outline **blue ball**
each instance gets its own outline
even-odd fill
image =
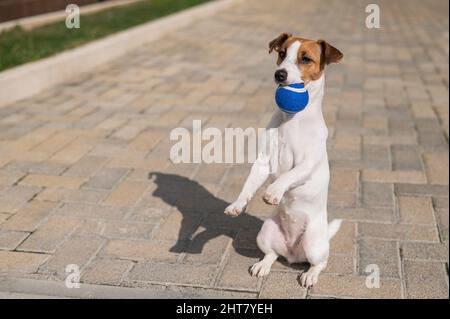
[[[279,108],[284,112],[292,114],[302,111],[307,105],[309,101],[309,95],[303,83],[296,83],[285,86],[280,86],[276,89],[275,100]]]

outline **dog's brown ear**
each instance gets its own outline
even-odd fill
[[[318,40],[318,44],[320,45],[321,49],[321,69],[323,69],[325,65],[327,65],[331,63],[338,63],[342,60],[343,56],[343,53],[336,48],[331,45],[324,40]]]
[[[287,33],[283,33],[269,43],[269,53],[272,53],[273,50],[280,52],[279,51],[286,40],[292,36],[292,34]]]

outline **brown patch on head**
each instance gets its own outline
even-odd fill
[[[291,37],[292,37],[292,34],[286,33],[282,33],[276,38],[272,40],[269,44],[269,55],[274,50],[277,52],[279,52],[283,44]]]
[[[316,41],[306,39],[302,39],[300,47],[297,56],[298,65],[301,71],[302,79],[306,84],[307,82],[319,79],[322,74],[321,63],[321,50],[319,46]]]
[[[327,65],[331,63],[338,63],[342,60],[343,56],[343,53],[328,43],[324,40],[318,40],[317,43],[321,46],[322,58],[322,63],[321,68],[323,69],[325,65]]]
[[[294,37],[290,34],[284,33],[270,42],[269,47],[270,49],[269,54],[274,50],[278,53],[277,65],[281,64],[285,58],[287,51],[292,44],[298,41],[302,44],[301,45],[298,51],[296,64],[300,69],[302,75],[302,79],[306,84],[310,81],[319,79],[323,72],[325,65],[332,63],[337,63],[341,61],[344,55],[340,51],[323,40],[312,40],[298,37]]]

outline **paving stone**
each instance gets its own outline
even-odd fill
[[[38,145],[33,149],[36,152],[42,153],[47,155],[49,156],[55,153],[60,150],[66,146],[76,138],[76,135],[73,134],[69,132],[59,132],[58,134],[54,135],[46,140],[45,142]]]
[[[334,218],[338,218],[345,219],[349,221],[375,221],[394,222],[394,208],[341,208],[333,207],[328,209],[328,215],[330,221]]]
[[[4,222],[10,217],[11,217],[11,215],[6,213],[0,213],[0,225]]]
[[[403,170],[410,171],[418,171],[423,170],[423,166],[422,161],[417,150],[414,146],[410,145],[404,145],[400,144],[398,145],[392,145],[391,150],[393,159],[392,160],[392,166],[393,170],[397,170],[399,171]]]
[[[134,260],[149,260],[158,261],[175,262],[180,254],[170,251],[172,247],[176,244],[172,241],[162,241],[156,240],[152,241],[134,240],[125,240],[115,239],[109,241],[102,250],[100,254],[102,256],[106,256],[114,258],[118,258]]]
[[[360,276],[366,274],[366,266],[374,264],[378,266],[380,271],[380,276],[398,278],[400,277],[399,270],[400,268],[399,263],[400,261],[399,250],[397,242],[377,239],[361,238],[363,239],[358,240],[359,263],[358,267]]]
[[[299,273],[277,272],[272,271],[267,278],[264,283],[261,291],[259,296],[260,298],[279,299],[304,299],[306,296],[306,289],[302,288],[299,284],[298,279]]]
[[[84,181],[84,177],[65,176],[41,175],[39,174],[28,174],[19,184],[35,186],[52,187],[59,187],[71,189],[75,189],[79,188]]]
[[[107,206],[94,204],[74,203],[67,203],[60,208],[56,210],[55,214],[70,216],[74,217],[91,218],[96,218],[108,220],[113,219],[123,219],[127,213],[127,209],[121,207]]]
[[[341,192],[357,192],[359,172],[355,170],[341,169],[331,169],[330,187],[330,191]]]
[[[81,275],[81,282],[88,283],[96,284],[117,285],[122,281],[122,279],[131,268],[134,264],[132,261],[116,259],[112,259],[96,258]]]
[[[351,152],[355,152],[355,154],[360,152],[361,144],[361,140],[360,136],[350,135],[346,135],[342,134],[335,137],[334,145],[335,149],[340,150]]]
[[[24,151],[28,150],[37,145],[45,140],[50,136],[55,133],[55,129],[47,127],[41,127],[28,133],[15,141],[14,145],[14,149],[18,151]]]
[[[45,218],[47,216],[48,216],[57,205],[53,203],[44,202],[36,201],[32,201],[26,205],[22,208],[5,222],[1,225],[1,229],[9,230],[33,232]]]
[[[435,224],[434,214],[433,209],[431,198],[425,197],[421,197],[399,196],[398,200],[400,215],[400,221],[406,223],[429,224]]]
[[[142,182],[128,181],[124,181],[115,189],[105,201],[105,204],[109,205],[126,206],[133,206],[142,195],[147,188],[149,183]]]
[[[391,184],[366,182],[362,182],[362,200],[363,204],[369,207],[394,207],[394,200],[392,192],[392,188]]]
[[[390,156],[389,147],[386,145],[382,145],[370,144],[364,143],[362,150],[362,157],[365,163],[367,163],[370,168],[375,169],[373,168],[384,169],[390,169]]]
[[[331,191],[328,195],[328,206],[332,208],[353,207],[355,207],[357,203],[357,195],[354,193],[342,193],[340,192],[336,193]]]
[[[86,189],[79,190],[59,188],[47,188],[35,198],[40,201],[61,202],[77,202],[90,203],[94,204],[99,203],[108,196],[109,192],[102,190],[84,190]]]
[[[107,158],[103,157],[95,156],[84,156],[73,165],[66,171],[64,172],[64,176],[78,176],[89,177],[102,167],[105,162],[106,162]]]
[[[439,240],[437,231],[434,226],[407,225],[397,224],[366,223],[358,223],[358,232],[360,236],[364,237],[368,237],[381,238],[395,240],[397,239],[402,240],[409,240],[426,241],[435,242]]]
[[[0,249],[9,250],[14,250],[29,234],[30,233],[24,232],[10,231],[6,231],[0,230]]]
[[[254,249],[258,249],[256,239],[259,232],[259,230],[255,229],[253,230],[243,230],[238,232],[236,236],[236,238],[233,242],[233,246],[240,248]]]
[[[0,158],[0,168],[4,168],[6,164],[10,163],[11,159],[8,157],[7,159],[6,156],[2,156],[2,158]]]
[[[34,162],[14,161],[6,166],[4,170],[13,171],[18,171],[26,173],[30,173],[48,175],[58,175],[62,173],[67,168],[65,165],[56,163],[46,162]]]
[[[449,189],[447,185],[430,185],[418,184],[416,185],[412,184],[408,184],[400,183],[395,185],[395,193],[398,195],[406,195],[423,196],[425,195],[439,197],[446,197],[448,200]]]
[[[426,168],[428,180],[431,184],[435,184],[448,185],[449,177],[449,173],[448,162],[449,164],[448,149],[446,153],[428,153],[424,154],[424,160]]]
[[[107,189],[112,189],[125,175],[128,171],[127,169],[117,168],[104,168],[96,172],[84,185],[84,187],[94,188]]]
[[[436,217],[438,222],[439,228],[439,232],[442,239],[442,240],[447,241],[449,240],[449,210],[438,209],[436,212]]]
[[[421,184],[426,183],[426,178],[423,172],[419,171],[395,171],[373,170],[362,170],[362,178],[363,182],[391,183],[398,183]]]
[[[155,238],[162,239],[171,240],[175,240],[179,239],[182,240],[191,239],[194,235],[200,225],[200,220],[198,214],[186,214],[184,215],[177,211],[173,211],[167,218],[158,228],[155,234]]]
[[[317,285],[312,288],[311,294],[316,295],[321,295],[337,297],[369,298],[380,299],[397,299],[402,297],[401,292],[401,285],[399,280],[384,278],[380,278],[380,288],[368,288],[366,285],[366,276],[351,276],[353,275],[344,276],[322,273],[317,284]]]
[[[75,163],[79,160],[86,154],[94,147],[92,141],[88,141],[81,139],[77,139],[66,147],[52,156],[49,161],[53,162],[58,163],[66,165],[71,165]]]
[[[354,272],[354,264],[355,264],[353,256],[349,255],[334,254],[334,252],[331,252],[326,269],[324,269],[324,273],[346,274],[353,274]]]
[[[411,259],[428,260],[445,262],[448,261],[449,250],[448,249],[448,244],[435,243],[437,244],[431,243],[407,242],[404,242],[401,244],[402,252],[402,257],[407,259]]]
[[[98,238],[71,237],[62,244],[58,249],[47,261],[44,265],[40,267],[40,272],[48,272],[65,277],[67,275],[66,271],[66,267],[72,264],[77,265],[81,270],[85,266],[96,253],[102,245],[103,241],[102,239]]]
[[[28,186],[17,185],[12,187],[4,192],[0,193],[0,211],[6,213],[12,213],[16,212],[19,208],[23,206],[38,193],[41,189],[40,187]]]
[[[201,165],[195,177],[195,180],[202,184],[207,183],[219,184],[228,168],[228,165],[222,164],[210,164],[206,165]]]
[[[25,176],[25,174],[21,172],[17,171],[11,171],[13,172],[0,170],[0,191],[6,190],[7,189],[13,185],[23,177]]]
[[[13,251],[0,251],[0,271],[13,272],[17,272],[32,273],[36,271],[40,265],[44,263],[49,256],[50,255],[38,253],[19,252]]]
[[[250,267],[264,256],[259,251],[253,250],[241,249],[237,251],[231,250],[217,285],[218,287],[222,287],[251,290],[257,290],[261,282],[261,278],[252,277],[249,272]]]
[[[335,254],[339,253],[353,255],[356,242],[356,232],[355,223],[349,222],[343,222],[339,230],[333,238],[330,243],[330,251]]]
[[[437,298],[448,299],[448,279],[444,264],[443,263],[412,261],[405,261],[404,264],[407,297],[415,299],[435,299]]]
[[[449,199],[444,197],[434,197],[432,198],[433,206],[434,208],[438,210],[441,209],[448,210],[449,208]]]
[[[418,135],[419,144],[425,149],[434,151],[435,150],[444,150],[448,149],[448,143],[443,133],[438,132],[440,133],[423,133]]]
[[[97,220],[86,220],[82,226],[77,229],[74,235],[87,236],[102,236],[108,238],[140,239],[150,239],[153,233],[153,229],[154,229],[156,225],[147,223],[137,222],[133,222]]]
[[[128,280],[145,281],[167,285],[168,284],[177,284],[194,285],[211,286],[216,271],[214,266],[204,265],[190,265],[172,264],[160,263],[138,262],[128,275]],[[185,275],[189,273],[189,277]]]
[[[213,230],[209,229],[207,230],[201,229],[194,236],[189,246],[186,251],[187,252],[185,258],[183,259],[183,263],[196,264],[219,264],[224,256],[233,236],[232,232],[225,234],[220,230]]]
[[[27,238],[17,249],[23,251],[35,252],[52,253],[60,246],[62,242],[75,228],[80,223],[76,219],[64,217],[53,217],[46,222],[36,231]]]
[[[132,140],[128,146],[128,147],[132,149],[148,151],[152,149],[165,135],[165,133],[160,131],[148,131],[140,134],[134,139]]]
[[[127,217],[127,220],[139,222],[151,223],[156,224],[160,223],[161,218],[166,217],[170,214],[172,208],[169,208],[149,207],[145,205],[141,206],[140,205],[133,208]]]

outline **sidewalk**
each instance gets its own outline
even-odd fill
[[[0,109],[0,278],[18,278],[19,282],[65,281],[67,264],[80,266],[82,283],[97,285],[149,289],[153,297],[159,289],[162,294],[236,297],[313,298],[448,298],[448,149],[448,1],[380,1],[382,29],[365,29],[365,4],[359,1],[249,0],[215,16],[196,22],[190,27],[143,47],[126,57],[40,95]],[[255,197],[247,213],[231,220],[222,213],[225,206],[237,196],[249,170],[249,165],[207,164],[174,164],[169,160],[170,132],[175,127],[192,128],[192,120],[201,119],[203,127],[264,127],[274,108],[272,76],[276,57],[268,55],[268,42],[284,30],[310,38],[325,38],[345,53],[343,64],[328,67],[324,111],[330,132],[329,145],[332,179],[330,187],[329,216],[344,218],[343,226],[332,242],[329,265],[313,289],[301,289],[296,279],[305,265],[288,266],[280,259],[266,279],[251,278],[247,270],[261,255],[255,244],[256,233],[273,208],[261,202],[261,193]],[[378,264],[381,272],[381,286],[377,289],[366,289],[366,265]],[[31,295],[48,294],[29,288],[17,292]]]

